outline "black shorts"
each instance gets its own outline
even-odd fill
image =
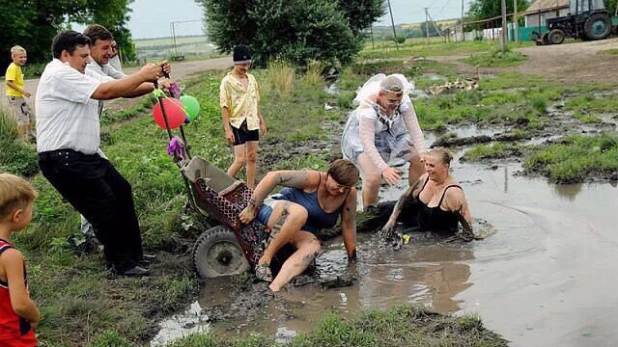
[[[242,145],[250,141],[259,141],[259,130],[248,130],[247,125],[245,120],[238,129],[233,126],[231,126],[235,139],[234,146]]]

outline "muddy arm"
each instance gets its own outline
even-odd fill
[[[448,209],[455,212],[465,232],[465,236],[469,236],[476,239],[472,227],[473,221],[465,195],[462,189],[449,189],[447,192],[446,199],[445,199]]]
[[[248,223],[254,219],[256,209],[261,206],[268,195],[273,191],[276,185],[301,189],[305,189],[313,186],[317,186],[319,178],[319,173],[315,171],[275,171],[269,173],[260,181],[248,203],[247,207],[240,213],[239,218],[244,223]]]
[[[382,228],[381,233],[382,238],[388,239],[386,238],[392,237],[392,233],[393,233],[402,208],[406,200],[412,197],[413,192],[418,186],[420,182],[418,178],[414,185],[410,187],[407,191],[402,194],[395,205],[392,213],[386,225]]]
[[[357,193],[355,188],[353,188],[347,198],[342,213],[341,229],[344,243],[347,253],[349,262],[355,262],[356,259],[356,220]]]

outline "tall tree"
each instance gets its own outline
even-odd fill
[[[339,0],[335,2],[328,0],[195,0],[205,8],[207,34],[221,52],[230,52],[236,44],[245,44],[250,46],[254,52],[254,59],[259,64],[265,64],[269,59],[282,58],[300,64],[305,64],[310,60],[350,62],[362,47],[363,31],[384,13],[383,0]]]
[[[28,60],[33,63],[43,63],[51,60],[51,41],[58,31],[65,29],[68,23],[73,22],[87,24],[98,22],[103,25],[109,26],[123,45],[125,52],[131,52],[130,48],[132,44],[130,34],[125,26],[128,19],[129,5],[133,0],[22,0],[18,1],[0,1],[0,12],[3,16],[0,25],[0,75],[2,75],[11,61],[9,51],[12,46],[18,44],[24,46],[28,52]]]

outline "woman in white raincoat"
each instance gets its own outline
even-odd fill
[[[353,161],[360,169],[363,183],[362,190],[363,208],[377,204],[380,184],[383,178],[389,185],[395,185],[401,178],[401,172],[388,164],[394,159],[401,159],[410,162],[409,175],[409,185],[413,185],[420,175],[424,172],[420,157],[426,151],[424,138],[408,93],[412,91],[413,86],[403,75],[397,74],[390,75],[378,74],[369,79],[358,92],[354,102],[359,105],[350,115],[344,130],[342,141],[342,151],[344,158]]]

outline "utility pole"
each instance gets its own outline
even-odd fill
[[[428,16],[431,23],[434,28],[438,33],[441,38],[442,36],[441,30],[437,27],[437,26],[428,11],[426,11],[427,16]]]
[[[503,55],[506,51],[506,48],[508,36],[507,29],[507,24],[506,19],[507,21],[506,8],[506,0],[502,0],[501,2],[502,8],[502,41],[501,48]]]
[[[372,23],[371,30],[372,45],[372,49],[375,50],[374,39],[373,29],[373,25]]]
[[[464,0],[462,0],[461,3],[461,26],[462,42],[465,41],[464,21]]]
[[[392,26],[394,36],[394,40],[396,45],[396,49],[399,50],[397,39],[397,37],[394,22],[391,5],[390,0],[388,0],[388,4],[390,15]]]
[[[428,13],[428,9],[426,6],[425,10],[426,18],[426,23],[425,21],[426,27],[426,36],[427,44],[429,44],[429,30]]]
[[[514,40],[517,45],[519,43],[518,34],[518,13],[517,0],[514,0],[514,13],[513,22],[514,36]]]

